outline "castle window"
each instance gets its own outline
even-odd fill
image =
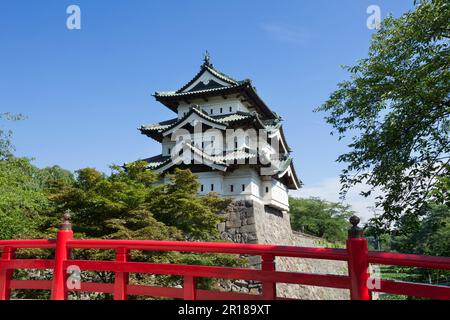
[[[245,184],[242,184],[242,191],[245,191]]]
[[[265,190],[267,194],[268,192],[269,194],[269,187],[266,186]]]
[[[235,149],[238,149],[238,138],[236,137],[234,137],[234,145]]]
[[[230,106],[229,108],[229,112],[232,112],[232,107]]]
[[[214,191],[214,184],[211,184],[211,191]]]
[[[220,112],[222,115],[223,112],[223,108],[220,108]]]
[[[213,109],[210,109],[210,114],[213,115]]]
[[[168,153],[170,156],[171,152],[171,148],[168,148]]]
[[[234,185],[230,185],[230,192],[234,192]]]
[[[201,192],[205,191],[204,190],[204,185],[201,185]]]

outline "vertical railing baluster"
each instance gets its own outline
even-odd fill
[[[351,282],[351,287],[350,291],[352,300],[371,300],[371,295],[368,288],[369,271],[369,267],[367,251],[367,241],[363,235],[363,230],[358,225],[360,220],[357,216],[352,216],[349,222],[353,225],[348,232],[347,248],[348,256],[348,272]]]
[[[262,284],[262,295],[264,300],[276,300],[276,283],[271,281],[263,281]],[[274,256],[269,254],[263,254],[262,257],[261,271],[269,271],[273,272],[276,270]]]
[[[128,296],[127,291],[129,280],[129,273],[119,271],[121,272],[115,272],[114,293],[114,300],[127,300]],[[124,248],[118,248],[116,251],[116,263],[123,263],[128,261],[128,249]]]
[[[12,279],[14,269],[9,269],[6,267],[0,266],[0,300],[10,300],[11,290],[10,284]],[[0,262],[9,261],[15,259],[15,253],[16,249],[9,247],[3,247],[2,253]]]
[[[183,296],[184,300],[197,300],[196,278],[192,276],[184,276],[184,285],[183,292],[184,290]]]

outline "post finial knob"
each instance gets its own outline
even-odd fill
[[[358,226],[358,225],[360,222],[360,218],[354,215],[351,217],[350,217],[349,221],[352,225],[352,227],[348,229],[348,238],[363,238],[363,229]]]
[[[59,230],[72,230],[72,225],[70,220],[72,215],[71,211],[70,210],[66,210],[64,213],[63,217],[62,222],[60,225]]]

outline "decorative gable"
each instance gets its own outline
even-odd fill
[[[183,87],[176,91],[177,94],[182,93],[200,91],[204,90],[221,88],[233,86],[238,85],[240,82],[234,79],[215,69],[210,61],[210,57],[207,51],[204,58],[204,63],[201,65],[200,72],[195,75],[195,77],[186,84]]]
[[[214,128],[221,130],[225,130],[228,126],[224,123],[222,123],[213,118],[210,117],[199,110],[194,106],[189,113],[183,118],[174,125],[169,128],[163,132],[163,136],[168,136],[187,125],[194,127],[200,123],[208,126]]]
[[[188,92],[205,90],[210,89],[221,88],[226,87],[231,85],[222,80],[215,76],[206,69],[204,69],[202,74],[189,86],[184,90],[181,92]]]

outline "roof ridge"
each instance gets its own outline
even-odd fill
[[[244,81],[249,79],[241,80],[234,79],[233,77],[232,77],[219,70],[215,68],[211,65],[209,66],[207,65],[205,66],[207,70],[213,73],[215,73],[220,77],[222,77],[230,81],[230,82],[234,82],[237,84],[241,83]]]

